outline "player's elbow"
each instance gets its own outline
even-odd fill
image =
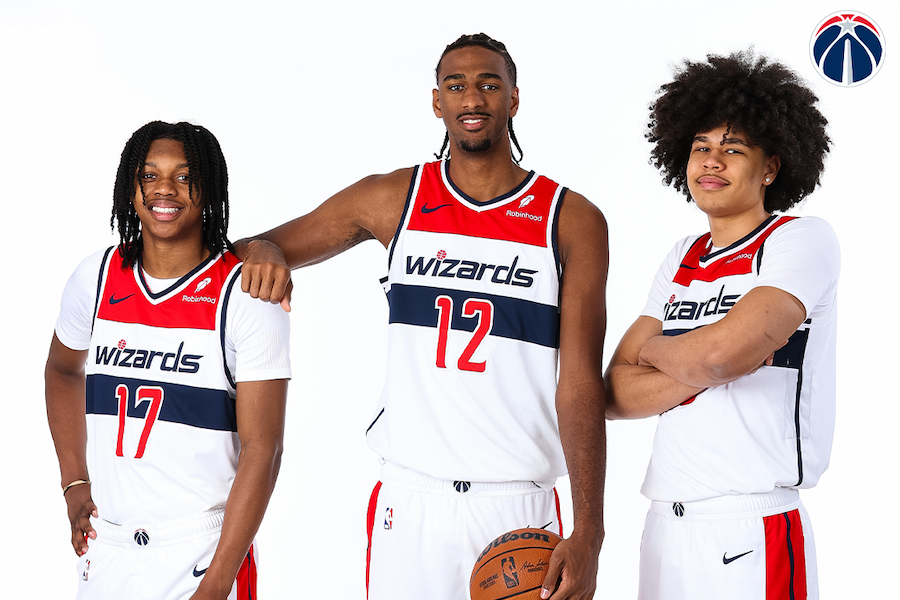
[[[726,384],[745,374],[749,370],[744,367],[745,358],[735,352],[734,348],[722,347],[711,347],[698,363],[698,380],[691,383],[700,387],[709,387]]]

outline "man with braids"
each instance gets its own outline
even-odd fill
[[[219,144],[207,129],[187,123],[169,124],[156,121],[137,130],[123,149],[115,185],[112,223],[117,223],[121,243],[84,260],[67,283],[45,372],[48,420],[59,459],[64,496],[71,525],[71,543],[80,557],[78,599],[256,599],[256,552],[253,541],[276,481],[281,455],[289,361],[289,323],[282,309],[253,300],[235,288],[241,267],[226,236],[228,221],[227,169]]]
[[[237,247],[246,254],[242,288],[265,300],[280,301],[289,289],[290,268],[317,263],[368,239],[377,239],[388,251],[389,348],[386,384],[367,433],[368,444],[383,460],[382,476],[370,499],[368,592],[370,600],[397,599],[465,600],[471,570],[481,550],[508,530],[531,526],[562,533],[554,480],[569,471],[575,520],[571,535],[553,553],[541,597],[558,599],[591,599],[595,590],[598,554],[603,537],[602,498],[605,464],[604,395],[601,371],[608,255],[606,222],[599,210],[582,196],[521,168],[511,159],[511,121],[519,106],[515,65],[503,44],[479,33],[463,36],[446,48],[437,66],[432,110],[446,125],[449,156],[433,163],[366,178],[331,197],[312,212]]]
[[[651,459],[642,492],[652,500],[641,545],[639,599],[718,599],[757,600],[818,598],[814,541],[797,489],[813,487],[829,463],[835,416],[835,299],[841,256],[833,230],[823,219],[779,215],[810,194],[818,183],[830,142],[813,93],[785,65],[745,52],[684,64],[652,105],[647,137],[654,145],[651,156],[665,179],[708,215],[709,233],[679,240],[659,269],[642,314],[623,337],[606,372],[608,418],[639,418],[660,414]]]

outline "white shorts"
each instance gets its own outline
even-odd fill
[[[487,483],[441,480],[385,463],[379,482],[372,493],[368,513],[369,550],[367,560],[367,587],[369,600],[469,600],[469,579],[478,556],[490,542],[507,531],[527,527],[545,528],[562,536],[558,498],[552,482],[521,482]]]
[[[720,497],[694,502],[653,502],[646,519],[641,547],[639,600],[818,600],[818,588],[814,540],[809,519],[795,489],[780,488],[771,493]]]
[[[224,508],[203,513],[200,517],[159,524],[113,524],[101,519],[90,519],[97,533],[97,539],[89,541],[89,549],[78,561],[79,586],[77,596],[78,600],[106,600],[112,598],[127,598],[131,600],[186,600],[196,591],[217,547],[224,517]],[[253,543],[239,571],[228,600],[256,600],[256,578],[257,554]]]

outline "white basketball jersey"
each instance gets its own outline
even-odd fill
[[[840,253],[831,227],[820,219],[773,216],[744,238],[724,249],[712,250],[710,234],[681,240],[660,269],[644,314],[661,320],[664,335],[678,335],[720,320],[752,287],[774,286],[794,295],[804,305],[808,318],[774,356],[774,363],[725,385],[711,387],[660,416],[651,460],[642,491],[649,499],[664,501],[691,501],[729,494],[766,493],[778,487],[812,488],[828,466],[835,422],[836,292]]]
[[[369,446],[388,462],[442,479],[476,481],[548,481],[566,473],[558,429],[555,400],[559,334],[559,261],[556,246],[557,213],[566,188],[532,172],[512,192],[483,203],[466,196],[449,179],[449,161],[426,164],[415,169],[400,225],[389,248],[389,272],[385,286],[390,307],[387,378],[374,420],[367,433]]]
[[[120,254],[111,248],[104,258],[98,283],[95,313],[87,363],[87,397],[88,448],[93,498],[105,520],[115,523],[168,521],[194,515],[225,504],[236,471],[239,449],[235,411],[235,383],[225,363],[224,339],[227,299],[241,270],[239,260],[230,253],[212,256],[161,294],[150,292],[139,265],[123,270]]]

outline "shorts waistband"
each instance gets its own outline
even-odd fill
[[[152,548],[171,543],[200,534],[221,529],[224,519],[224,508],[219,508],[202,513],[198,516],[189,518],[160,523],[128,524],[113,524],[101,518],[91,518],[91,522],[97,532],[98,540],[102,539],[106,543],[135,548]]]
[[[544,491],[549,491],[554,488],[555,480],[539,482],[531,481],[484,482],[457,480],[443,480],[425,474],[388,463],[383,463],[381,474],[381,480],[425,492],[469,497],[479,495],[498,495]]]
[[[652,501],[650,511],[662,517],[678,520],[741,518],[768,516],[790,511],[800,507],[801,503],[798,490],[790,488],[779,488],[769,493],[720,496],[703,500],[682,502]]]

